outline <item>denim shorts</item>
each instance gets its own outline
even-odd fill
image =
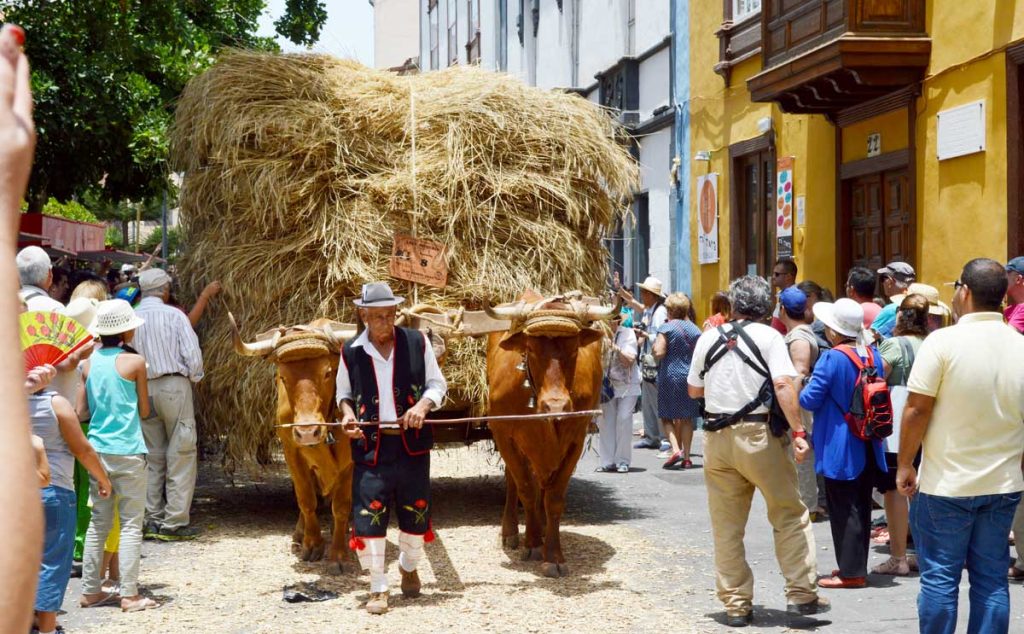
[[[40,490],[45,519],[45,537],[42,564],[40,570],[35,605],[36,611],[57,612],[61,607],[71,573],[77,518],[76,495],[74,491],[54,486],[50,486]]]

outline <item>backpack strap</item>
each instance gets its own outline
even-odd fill
[[[842,353],[853,362],[859,372],[863,372],[866,368],[870,367],[873,373],[875,370],[875,362],[871,347],[866,347],[868,358],[865,362],[849,345],[843,344],[833,348],[837,351]]]
[[[733,339],[725,332],[723,325],[716,328],[720,338],[716,340],[709,349],[705,357],[705,364],[699,375],[700,379],[703,380],[705,376],[712,366],[716,363],[728,352],[729,348],[728,344]]]
[[[770,370],[768,365],[761,353],[759,348],[743,327],[742,322],[737,322],[735,327],[737,335],[744,341],[757,361],[757,365],[737,346],[734,350],[748,366],[767,380],[770,380]]]
[[[897,341],[900,347],[908,372],[915,360],[915,352],[912,345],[909,340],[909,338],[905,336],[897,337]]]

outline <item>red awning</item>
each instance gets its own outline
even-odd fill
[[[104,250],[106,229],[104,225],[75,221],[39,213],[23,213],[20,219],[19,248],[33,244],[51,249],[63,255],[75,255],[79,252]],[[29,237],[24,240],[22,236]]]
[[[143,254],[112,249],[106,249],[99,251],[82,251],[77,253],[77,258],[80,260],[100,262],[106,260],[122,263],[139,263],[144,262],[149,258],[149,254]],[[155,256],[152,260],[156,263],[164,263],[163,259]]]

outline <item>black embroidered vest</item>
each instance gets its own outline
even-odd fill
[[[423,334],[416,330],[396,327],[393,355],[393,390],[396,414],[399,418],[421,399],[426,386],[424,356],[426,340]],[[379,394],[372,359],[362,346],[353,347],[354,338],[343,347],[342,356],[349,375],[352,392],[353,407],[359,422],[379,422]],[[376,465],[378,456],[380,439],[379,426],[363,426],[364,438],[352,441],[352,457],[355,462],[370,465]],[[434,444],[430,425],[425,425],[422,429],[405,431],[401,436],[406,453],[413,456],[427,453]]]

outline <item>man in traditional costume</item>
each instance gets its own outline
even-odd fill
[[[429,451],[433,445],[431,428],[423,423],[428,413],[441,407],[448,388],[430,343],[420,331],[395,326],[397,306],[403,302],[384,281],[364,284],[361,297],[354,301],[364,330],[343,347],[337,378],[337,398],[346,435],[351,439],[353,463],[353,536],[349,545],[356,551],[362,568],[370,572],[371,593],[365,609],[372,614],[384,614],[388,608],[388,583],[385,561],[386,531],[393,508],[397,514],[399,526],[399,565],[403,595],[410,598],[419,596],[421,586],[417,571],[425,541],[432,541]]]

